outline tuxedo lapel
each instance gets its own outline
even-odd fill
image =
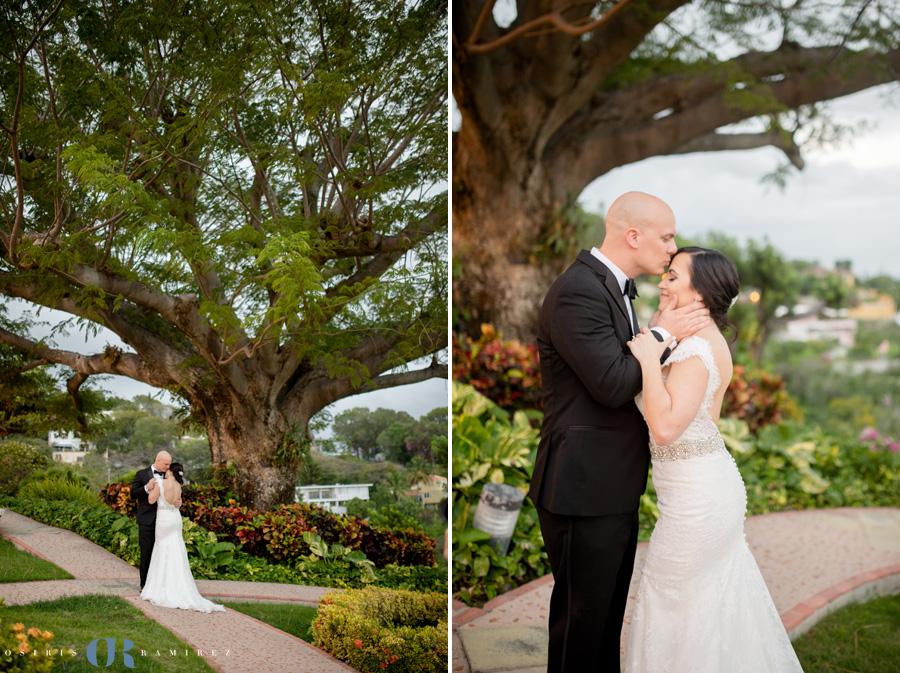
[[[608,267],[586,250],[582,250],[577,257],[578,260],[586,264],[600,276],[604,286],[610,294],[625,320],[630,322],[624,296],[616,278],[614,274],[609,271]]]

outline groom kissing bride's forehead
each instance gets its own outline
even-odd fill
[[[626,346],[641,330],[632,304],[634,277],[644,274],[662,275],[676,250],[674,212],[663,200],[645,193],[629,192],[615,200],[606,214],[606,235],[599,249],[584,250],[548,290],[540,312],[537,338],[542,372],[544,421],[529,494],[538,509],[541,527],[555,581],[550,608],[549,673],[573,670],[618,671],[621,628],[637,543],[639,499],[646,486],[649,462],[647,425],[633,401],[641,388],[641,366]],[[709,324],[708,311],[699,301],[678,308],[676,299],[650,321],[657,340],[674,344]]]
[[[547,291],[540,313],[537,339],[541,365],[544,419],[529,494],[536,506],[554,581],[550,602],[548,673],[603,673],[620,671],[620,638],[638,539],[638,511],[652,455],[655,491],[667,500],[648,547],[632,624],[626,663],[627,673],[735,670],[750,660],[753,671],[798,671],[789,641],[759,576],[742,531],[746,500],[742,481],[715,425],[732,369],[730,352],[721,331],[727,326],[727,311],[740,288],[735,265],[719,252],[697,248],[676,249],[674,213],[660,198],[632,191],[616,199],[607,212],[605,237],[600,248],[584,250]],[[749,622],[751,614],[774,614],[776,619],[755,624],[763,640],[750,639],[751,652],[742,648],[727,668],[716,667],[722,652],[686,643],[683,634],[693,637],[710,617],[691,596],[717,599],[691,577],[716,577],[708,586],[740,586],[743,612],[737,622]],[[670,274],[659,284],[664,296],[647,329],[641,328],[632,301],[636,295],[633,279],[640,274],[662,275],[671,261]],[[779,643],[778,668],[759,661],[758,643]]]

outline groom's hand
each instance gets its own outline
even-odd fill
[[[678,307],[678,295],[672,295],[667,306],[656,314],[650,322],[650,327],[660,327],[667,330],[679,342],[710,324],[709,311],[702,301],[688,304],[682,307]]]

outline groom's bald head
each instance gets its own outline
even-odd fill
[[[172,460],[171,456],[168,452],[164,451],[160,451],[157,455],[153,467],[157,470],[162,472],[166,472],[171,464]]]
[[[675,217],[673,211],[662,199],[642,192],[632,191],[624,194],[615,200],[608,210],[605,223],[606,233],[601,251],[630,277],[645,274],[661,274],[675,250]]]

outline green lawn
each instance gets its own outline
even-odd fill
[[[4,627],[16,623],[23,623],[26,629],[33,627],[52,632],[55,636],[52,643],[55,648],[75,649],[76,656],[61,669],[69,673],[95,673],[99,669],[87,660],[86,649],[91,641],[108,637],[116,639],[116,651],[114,663],[106,670],[127,671],[133,669],[125,668],[122,652],[124,639],[130,639],[135,645],[127,652],[134,655],[135,670],[145,673],[215,673],[213,669],[185,643],[121,598],[113,596],[94,595],[67,598],[21,606],[7,606],[0,608],[0,618]],[[101,640],[98,646],[96,657],[101,670],[107,662],[106,644]],[[149,656],[140,656],[140,650],[145,650]]]
[[[792,643],[805,673],[897,673],[900,662],[900,596],[889,596],[875,599],[863,604],[847,606],[824,619],[809,632]]]
[[[312,643],[312,637],[308,630],[317,612],[316,608],[283,604],[232,602],[222,603],[230,608],[257,619],[278,629],[300,638],[305,641]]]
[[[24,582],[46,580],[73,579],[72,575],[49,562],[39,558],[27,552],[16,549],[12,542],[4,538],[0,538],[0,583]]]

